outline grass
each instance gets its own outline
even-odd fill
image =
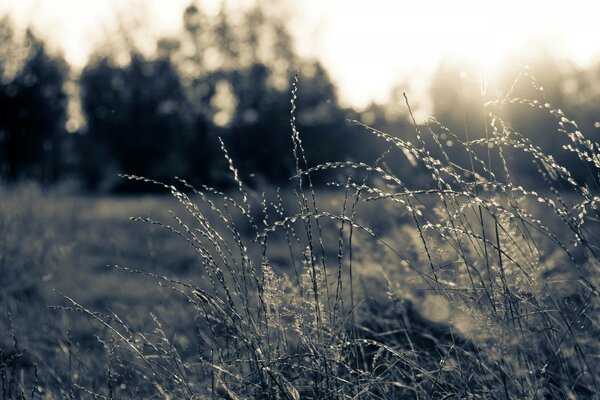
[[[557,107],[534,100],[506,98],[486,105],[486,137],[472,140],[450,131],[434,120],[415,126],[414,139],[410,141],[362,125],[366,133],[390,146],[374,163],[336,162],[310,167],[294,122],[296,83],[292,103],[292,150],[297,167],[293,190],[250,190],[240,179],[234,162],[222,146],[236,190],[227,194],[208,187],[193,188],[181,179],[170,185],[135,176],[124,177],[163,187],[173,198],[115,199],[65,198],[40,193],[33,187],[7,193],[3,217],[2,302],[3,311],[0,362],[2,398],[302,398],[494,398],[594,398],[600,392],[598,214],[597,188],[575,182],[569,171],[501,117],[505,104],[544,110],[556,119],[557,133],[571,140],[564,150],[576,154],[597,183],[600,152]],[[510,164],[513,156],[530,158],[544,189],[522,187]],[[340,172],[328,190],[314,188],[311,177],[328,171]],[[394,170],[386,160],[406,156],[415,170]],[[427,171],[427,178],[413,184],[414,171]],[[126,216],[142,213],[133,222],[123,225]],[[68,207],[68,219],[58,213]]]

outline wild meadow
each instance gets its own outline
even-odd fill
[[[485,105],[485,134],[472,139],[467,132],[454,132],[433,119],[414,125],[409,139],[350,120],[370,140],[386,144],[386,149],[375,161],[334,161],[312,166],[295,121],[298,84],[293,84],[289,138],[296,169],[290,188],[248,186],[222,141],[220,147],[233,188],[226,192],[176,179],[163,183],[148,177],[125,175],[121,179],[140,182],[164,193],[142,197],[92,197],[69,195],[25,185],[2,189],[0,207],[1,283],[0,388],[2,398],[327,399],[590,399],[600,394],[600,242],[598,238],[600,150],[557,105],[508,95]],[[547,140],[566,141],[560,152],[569,153],[590,172],[586,181],[574,178],[572,172],[502,117],[505,106],[548,115],[555,125]],[[512,169],[515,158],[527,160],[538,184],[532,189]],[[327,185],[316,183],[321,174],[327,174]],[[398,158],[405,161],[400,169],[392,164]]]

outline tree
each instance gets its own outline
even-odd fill
[[[294,164],[291,151],[291,136],[289,122],[289,95],[276,89],[269,84],[270,70],[264,64],[254,64],[247,69],[235,71],[228,74],[228,80],[235,100],[235,108],[230,126],[223,133],[226,143],[235,159],[240,165],[240,169],[246,177],[250,174],[257,173],[262,175],[270,181],[280,183],[285,183],[292,174]]]
[[[182,47],[193,51],[179,57],[181,74],[189,80],[188,97],[197,115],[203,115],[210,124],[207,142],[217,142],[216,136],[222,136],[236,163],[246,178],[256,173],[273,182],[284,185],[294,173],[290,120],[290,82],[295,70],[301,70],[301,79],[297,120],[303,136],[305,149],[313,163],[323,162],[330,157],[344,160],[351,149],[345,136],[349,128],[345,122],[345,111],[339,106],[336,91],[324,68],[318,63],[305,61],[295,54],[292,38],[281,15],[272,12],[273,1],[262,0],[243,10],[231,10],[224,5],[215,17],[209,19],[194,2],[184,12],[184,32]]]
[[[185,162],[181,153],[190,143],[190,112],[179,78],[170,61],[165,58],[150,60],[139,54],[133,53],[129,65],[119,66],[106,56],[89,64],[81,75],[82,97],[82,107],[87,119],[87,131],[81,139],[83,173],[88,184],[93,187],[105,181],[109,187],[117,172],[140,175],[162,180],[171,178],[176,175],[186,175]]]
[[[240,164],[241,170],[247,175],[257,173],[278,184],[287,184],[291,176],[295,174],[295,162],[293,158],[290,119],[290,91],[280,90],[271,82],[272,71],[263,64],[256,64],[247,69],[231,72],[227,77],[235,103],[235,108],[230,125],[222,133],[234,157]],[[351,136],[352,128],[345,123],[348,112],[339,106],[336,91],[326,72],[319,63],[305,63],[302,68],[297,101],[296,124],[299,130],[309,166],[313,166],[330,161],[345,160],[352,157],[357,149],[350,144],[359,136]],[[324,177],[322,172],[317,178]]]
[[[318,62],[313,62],[305,62],[301,71],[297,103],[297,124],[302,136],[303,143],[307,151],[309,164],[314,165],[332,161],[342,161],[348,158],[357,158],[363,155],[362,150],[355,147],[354,143],[362,137],[345,122],[351,112],[342,108],[339,103],[336,89],[324,67]]]
[[[50,181],[56,180],[60,176],[62,159],[61,145],[65,132],[66,109],[67,97],[63,87],[67,76],[67,65],[61,57],[48,55],[44,42],[35,36],[31,30],[27,30],[23,42],[16,37],[10,20],[6,17],[0,21],[0,174],[6,181],[15,181],[22,178]]]
[[[292,40],[281,18],[271,14],[269,0],[262,0],[249,8],[234,10],[225,6],[213,17],[208,16],[194,1],[183,13],[184,30],[179,37],[159,40],[155,56],[141,55],[133,42],[129,42],[131,59],[126,65],[118,65],[110,56],[98,57],[86,67],[81,77],[82,107],[87,118],[87,133],[81,137],[82,171],[89,185],[111,187],[111,179],[118,171],[166,181],[177,174],[194,183],[222,186],[228,182],[217,138],[222,137],[236,164],[245,178],[255,173],[269,181],[285,184],[294,171],[290,122],[290,83],[293,67],[303,70],[298,103],[298,125],[302,132],[306,151],[312,164],[327,161],[332,157],[344,160],[351,150],[347,138],[346,111],[339,106],[335,89],[323,67],[317,63],[303,61],[294,53]]]

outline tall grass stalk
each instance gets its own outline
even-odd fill
[[[544,110],[557,120],[557,133],[571,140],[564,148],[588,166],[597,186],[600,157],[599,145],[589,140],[560,109],[537,100],[507,97],[485,104],[485,137],[471,138],[466,128],[464,141],[433,118],[419,126],[406,99],[417,140],[413,142],[353,121],[375,140],[385,141],[389,148],[372,164],[355,161],[331,162],[312,167],[295,120],[298,77],[294,77],[291,104],[291,146],[296,165],[294,203],[288,205],[278,190],[274,197],[248,189],[221,140],[221,147],[237,193],[227,194],[210,187],[194,188],[181,178],[173,185],[126,174],[125,178],[161,186],[178,200],[188,215],[172,214],[173,223],[133,217],[171,232],[192,245],[204,269],[203,282],[188,282],[119,265],[117,269],[150,277],[185,300],[195,318],[196,352],[182,347],[155,316],[153,333],[136,332],[117,315],[102,315],[65,296],[69,310],[82,312],[100,323],[111,341],[104,341],[110,359],[106,388],[74,388],[104,399],[117,396],[116,376],[128,372],[142,387],[140,397],[150,393],[163,398],[272,398],[276,399],[375,398],[592,398],[600,392],[600,360],[598,224],[600,205],[597,189],[578,183],[567,169],[502,118],[502,109],[507,103]],[[343,178],[329,184],[340,191],[340,209],[333,213],[320,203],[313,175],[342,170]],[[521,186],[512,168],[509,153],[529,158],[547,189],[535,190]],[[375,208],[399,225],[381,233],[360,212],[374,202],[382,203]],[[427,170],[427,179],[409,180],[413,171],[394,171],[385,161],[393,157],[409,157],[416,171]],[[281,240],[288,255],[284,265],[270,253],[276,240]],[[367,285],[367,269],[384,259],[374,285]],[[2,363],[3,383],[10,371]],[[453,140],[452,152],[441,135]]]

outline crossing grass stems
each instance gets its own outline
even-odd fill
[[[221,140],[220,145],[236,190],[228,194],[206,186],[195,188],[180,178],[172,185],[128,174],[124,178],[159,186],[172,194],[187,211],[186,219],[171,211],[172,222],[132,218],[170,231],[193,247],[204,269],[203,285],[118,265],[118,273],[142,274],[186,300],[194,319],[197,347],[193,354],[182,348],[154,314],[152,332],[135,331],[121,316],[98,313],[63,293],[67,305],[57,308],[83,314],[100,324],[106,334],[100,339],[107,355],[106,386],[92,388],[66,381],[62,395],[110,399],[120,397],[273,399],[380,398],[591,398],[600,392],[600,361],[598,222],[600,203],[598,188],[578,183],[565,168],[502,118],[502,108],[509,104],[544,110],[557,121],[557,133],[570,139],[564,150],[575,154],[588,167],[596,186],[600,167],[599,145],[589,140],[561,110],[543,101],[508,96],[485,104],[486,137],[471,139],[450,131],[433,118],[420,125],[413,118],[416,141],[410,141],[351,120],[375,140],[385,141],[389,148],[373,163],[347,161],[311,166],[295,123],[298,77],[294,78],[291,96],[291,145],[296,167],[294,203],[286,204],[279,190],[271,197],[247,188]],[[380,234],[359,217],[361,207],[371,202],[381,202],[378,211],[406,217],[411,232],[399,243],[392,234]],[[329,183],[339,194],[339,211],[331,212],[321,206],[312,176],[334,170],[344,177]],[[546,190],[533,190],[516,183],[508,152],[529,158]],[[16,395],[37,398],[5,356],[1,358],[3,399]],[[376,259],[382,253],[390,256],[371,293],[360,288],[362,259]],[[407,181],[412,171],[394,172],[385,162],[392,157],[409,157],[414,168],[428,171],[428,180],[420,188]],[[283,238],[289,257],[285,270],[272,260],[268,244],[275,234]],[[423,303],[447,311],[440,322],[423,315]],[[411,294],[402,277],[412,276],[422,290]],[[126,379],[135,390],[124,391],[117,383]],[[327,232],[336,232],[336,241],[327,240]],[[386,301],[372,300],[384,291]],[[37,386],[37,370],[29,385]],[[452,140],[452,153],[443,137]],[[464,157],[456,160],[456,148]]]

